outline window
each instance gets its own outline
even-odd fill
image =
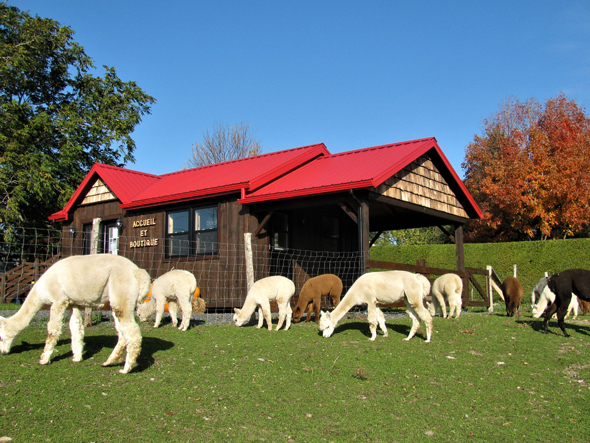
[[[99,228],[98,237],[94,239],[93,238],[92,224],[84,224],[82,230],[82,237],[83,249],[82,253],[86,255],[94,253],[105,253],[118,254],[119,240],[119,231],[116,225],[116,222],[108,222],[100,223]]]
[[[331,252],[338,252],[339,248],[339,221],[337,218],[326,216],[322,216],[322,244],[323,250]]]
[[[281,250],[284,249],[288,249],[288,219],[287,215],[283,214],[276,213],[272,215],[271,224],[272,248]]]
[[[170,212],[167,215],[166,238],[166,252],[167,256],[179,256],[212,255],[217,254],[218,250],[218,224],[217,215],[218,211],[217,206],[194,208]]]

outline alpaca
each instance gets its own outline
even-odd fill
[[[337,276],[333,274],[324,274],[311,278],[306,281],[301,290],[296,306],[293,311],[293,322],[299,322],[305,310],[307,310],[306,322],[310,322],[312,310],[315,314],[315,322],[318,322],[322,296],[330,296],[335,307],[339,304],[343,287],[341,279]]]
[[[538,303],[534,307],[532,312],[533,318],[538,318],[544,313],[548,306],[554,302],[555,298],[555,294],[546,285],[538,299]],[[568,318],[572,311],[574,312],[573,320],[577,319],[578,315],[579,309],[578,297],[574,294],[572,294],[571,300],[566,314],[564,320]],[[556,318],[555,313],[552,318]]]
[[[540,279],[535,286],[531,294],[531,309],[534,309],[540,298],[540,296],[547,285],[548,277],[546,276]]]
[[[581,269],[569,269],[553,275],[548,279],[548,287],[555,295],[555,300],[545,312],[544,321],[544,333],[548,333],[548,324],[549,320],[554,313],[557,313],[558,325],[565,337],[569,337],[565,329],[565,325],[564,321],[566,312],[571,300],[572,294],[575,294],[581,300],[590,301],[590,271]]]
[[[67,308],[72,308],[70,323],[73,362],[82,361],[84,328],[81,311],[86,307],[101,308],[106,302],[110,303],[119,339],[114,349],[103,366],[109,366],[123,361],[122,354],[126,347],[127,354],[124,366],[119,373],[127,373],[136,366],[136,361],[141,349],[142,339],[140,329],[134,318],[134,309],[138,301],[142,301],[149,290],[150,282],[149,274],[124,257],[110,254],[95,254],[80,256],[72,256],[61,260],[52,265],[36,282],[19,311],[9,318],[0,317],[0,353],[5,354],[9,353],[14,339],[25,328],[44,305],[51,305],[47,339],[39,364],[48,364],[61,332],[64,314]]]
[[[179,330],[186,331],[189,326],[192,313],[192,305],[191,300],[197,288],[197,281],[193,274],[184,270],[171,270],[156,279],[153,283],[151,290],[151,297],[145,302],[138,305],[137,312],[140,322],[144,322],[151,316],[155,314],[155,319],[154,328],[158,328],[160,324],[165,308],[165,303],[168,302],[168,307],[173,326],[176,327],[178,322],[177,317],[177,304],[180,305],[180,309],[182,313],[182,319]]]
[[[242,309],[233,308],[235,313],[233,317],[234,324],[239,327],[249,322],[252,315],[258,306],[258,330],[262,327],[264,319],[266,319],[268,330],[272,330],[272,326],[270,306],[270,301],[276,301],[279,309],[279,317],[276,329],[278,331],[286,320],[285,330],[288,330],[291,324],[292,309],[290,305],[290,300],[295,292],[295,285],[290,279],[280,276],[271,276],[256,281],[252,286],[247,295]]]
[[[521,284],[516,277],[509,277],[504,280],[501,288],[504,295],[505,302],[507,315],[511,317],[518,313],[524,292]]]
[[[332,335],[337,324],[340,320],[353,306],[367,304],[368,318],[371,334],[371,341],[376,340],[376,331],[378,323],[386,333],[384,318],[382,325],[377,305],[387,305],[398,302],[403,296],[412,324],[411,331],[405,341],[409,340],[414,336],[420,325],[419,319],[425,323],[427,331],[426,343],[430,342],[432,331],[432,317],[423,304],[423,300],[430,292],[430,282],[423,275],[402,271],[383,271],[364,274],[356,280],[336,308],[331,312],[321,312],[319,328],[323,333],[323,337],[327,338]]]
[[[454,311],[458,319],[461,313],[463,284],[462,280],[457,274],[449,273],[450,274],[445,274],[437,278],[432,285],[431,292],[432,298],[432,302],[429,307],[429,312],[433,317],[438,309],[442,310],[443,318],[447,318],[447,313],[446,309],[445,298],[447,299],[450,309],[448,318],[452,318]]]

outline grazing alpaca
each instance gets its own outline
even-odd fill
[[[509,277],[504,280],[501,288],[504,295],[505,302],[506,306],[507,316],[513,316],[518,313],[519,309],[523,296],[524,291],[521,284],[516,277]]]
[[[537,283],[533,289],[533,290],[531,294],[531,309],[534,309],[540,298],[540,296],[547,285],[548,277],[542,277]]]
[[[431,288],[432,302],[429,307],[430,314],[434,316],[437,310],[442,310],[443,318],[447,318],[447,313],[446,309],[445,298],[447,299],[450,309],[448,318],[452,318],[454,311],[458,319],[461,313],[463,284],[462,280],[457,274],[449,273],[441,276],[434,281]]]
[[[307,310],[306,322],[310,322],[312,309],[315,314],[315,322],[319,322],[319,315],[322,296],[330,296],[335,307],[339,304],[343,287],[341,279],[335,275],[331,274],[324,274],[319,276],[311,278],[305,282],[300,293],[297,304],[293,311],[293,322],[299,322],[305,310]]]
[[[332,312],[321,312],[319,328],[323,333],[323,337],[327,338],[331,336],[338,322],[353,306],[367,304],[368,318],[371,334],[371,341],[375,341],[377,325],[380,324],[381,328],[386,332],[384,319],[376,305],[387,305],[398,302],[403,296],[410,317],[413,323],[409,336],[403,340],[409,340],[414,336],[420,325],[419,319],[426,323],[427,335],[426,342],[430,342],[432,331],[432,317],[424,306],[423,301],[430,291],[430,283],[424,276],[404,271],[383,271],[364,274],[356,280],[339,304]]]
[[[149,300],[139,305],[137,311],[140,322],[144,322],[155,313],[156,317],[155,319],[154,328],[158,328],[160,324],[165,308],[166,301],[167,303],[173,326],[176,327],[178,322],[177,317],[177,312],[178,304],[182,313],[182,319],[179,330],[186,331],[189,326],[192,313],[192,305],[191,301],[197,287],[197,281],[193,274],[187,271],[181,270],[172,270],[157,278],[154,282],[151,289],[151,296]]]
[[[590,313],[590,302],[578,299],[578,302],[580,309],[581,307],[582,315],[586,315],[589,311]]]
[[[67,308],[73,309],[70,324],[73,359],[76,363],[82,360],[84,329],[81,310],[87,307],[102,307],[106,302],[110,303],[119,339],[114,349],[103,366],[107,366],[122,362],[122,353],[126,347],[127,353],[124,368],[118,372],[126,373],[136,366],[136,361],[141,349],[142,339],[140,329],[134,318],[134,310],[137,302],[143,300],[149,290],[150,282],[149,274],[124,257],[110,254],[94,254],[82,256],[72,256],[56,262],[44,273],[34,285],[19,311],[10,318],[0,318],[0,353],[7,355],[15,338],[30,322],[38,311],[45,305],[51,305],[47,339],[39,364],[46,364],[50,362],[50,358],[61,332],[64,314]]]
[[[550,277],[548,281],[548,287],[555,295],[555,300],[545,312],[544,321],[544,332],[548,334],[548,324],[549,320],[554,313],[557,313],[558,324],[565,337],[569,337],[565,329],[565,325],[564,321],[566,312],[571,300],[572,294],[575,294],[581,300],[590,301],[590,271],[581,269],[570,269],[561,272]]]
[[[271,276],[259,280],[254,283],[247,295],[242,309],[233,308],[235,313],[233,317],[234,324],[239,327],[247,323],[258,306],[258,328],[262,327],[264,319],[266,319],[268,330],[272,330],[272,326],[270,306],[270,301],[276,301],[279,309],[279,317],[276,329],[278,331],[286,320],[285,330],[288,330],[291,324],[292,309],[290,305],[290,300],[295,292],[295,285],[290,279],[280,276]]]
[[[538,298],[538,302],[533,308],[532,314],[534,318],[539,318],[545,311],[555,300],[555,294],[551,291],[547,285],[546,285],[541,294]],[[572,294],[571,301],[568,307],[564,320],[568,318],[572,311],[574,312],[573,320],[577,319],[579,308],[578,297],[574,294]],[[557,317],[554,313],[553,318]]]

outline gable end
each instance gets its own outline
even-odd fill
[[[101,179],[97,179],[85,197],[79,205],[84,205],[91,204],[108,201],[117,200],[117,198],[104,183]]]
[[[436,167],[427,155],[423,155],[376,188],[377,193],[385,196],[465,218],[469,218],[468,214]]]

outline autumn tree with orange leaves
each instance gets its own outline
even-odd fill
[[[465,172],[465,185],[479,204],[485,215],[484,220],[472,221],[467,225],[466,240],[476,242],[490,242],[549,239],[575,237],[587,237],[590,217],[590,120],[583,108],[561,94],[542,105],[534,99],[522,102],[516,99],[511,99],[502,104],[499,111],[484,122],[483,135],[476,135],[466,150],[466,156],[462,167]]]

